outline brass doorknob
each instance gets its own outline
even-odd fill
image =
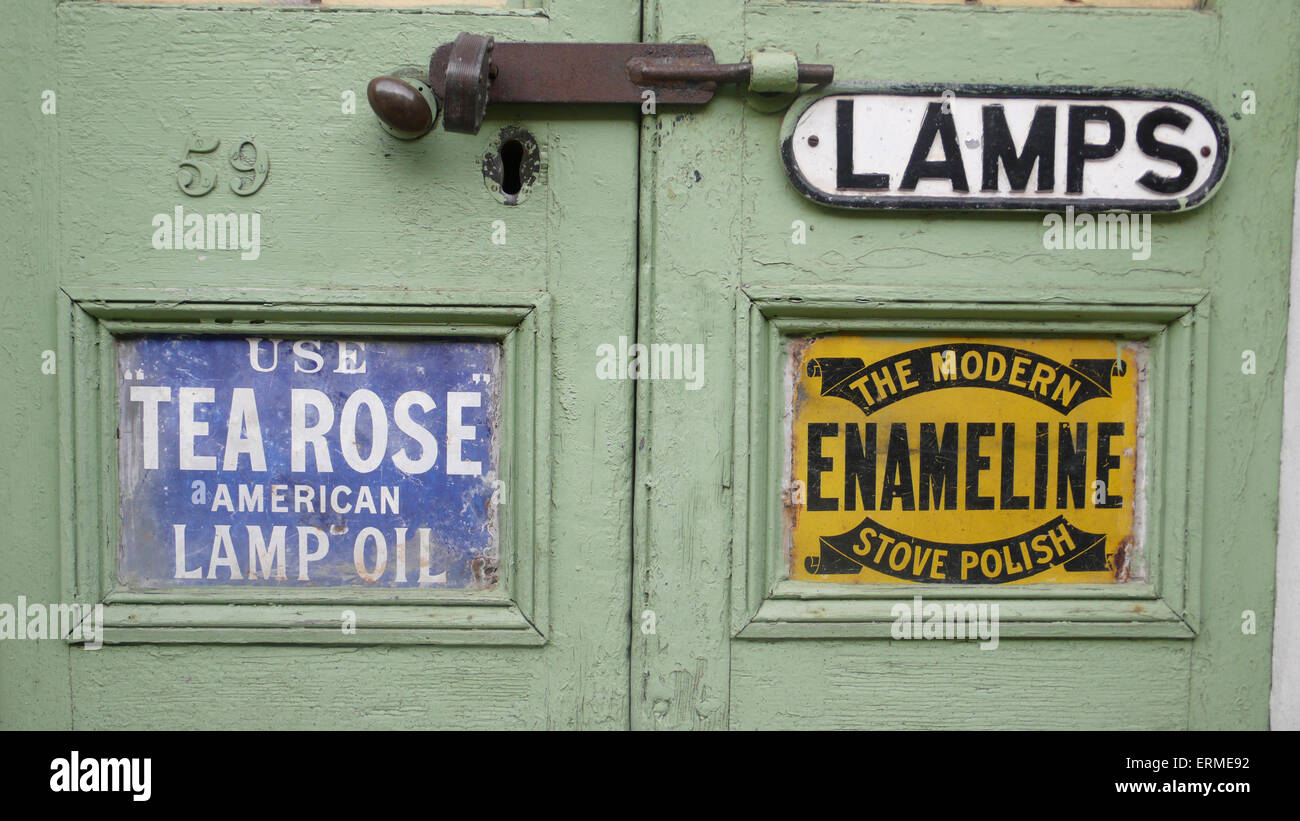
[[[384,129],[394,136],[403,139],[415,139],[423,136],[433,128],[438,115],[438,103],[426,79],[416,76],[396,73],[373,78],[367,86],[368,101]]]

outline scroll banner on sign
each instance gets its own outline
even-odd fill
[[[977,343],[954,343],[922,347],[874,362],[870,368],[859,358],[820,358],[808,362],[808,376],[821,378],[821,395],[846,399],[868,414],[911,396],[942,388],[982,387],[1014,393],[1042,403],[1064,414],[1090,399],[1110,396],[1110,378],[1116,367],[1116,360],[1072,360],[1067,366],[1036,353],[1002,346]],[[872,379],[882,387],[883,396],[873,399]],[[883,386],[897,387],[896,392],[884,391]]]
[[[1069,572],[1105,570],[1105,536],[1081,531],[1062,516],[1024,533],[1005,540],[971,544],[953,544],[929,541],[886,527],[868,516],[854,529],[836,536],[821,538],[821,555],[805,557],[805,565],[810,574],[854,573],[866,568],[906,581],[937,583],[1005,583],[1028,578],[1053,567],[1062,566]]]

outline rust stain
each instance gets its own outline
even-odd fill
[[[789,480],[786,484],[782,514],[784,533],[791,534],[795,532],[799,521],[799,514],[806,504],[806,488],[802,488],[803,498],[796,498],[797,488],[802,486],[796,485],[797,473],[795,463],[795,440],[798,428],[794,426],[788,454]],[[803,367],[807,351],[814,342],[817,337],[797,337],[789,341],[787,364],[794,369],[792,408],[792,418],[798,418],[804,406],[809,401],[809,395],[799,376],[798,369]],[[785,547],[787,561],[792,576],[794,572],[793,544],[787,538]]]
[[[1128,549],[1132,543],[1132,536],[1125,536],[1118,545],[1113,556],[1112,565],[1116,582],[1125,582],[1129,581],[1131,574],[1130,565],[1128,559]]]
[[[499,580],[499,565],[496,560],[483,556],[479,556],[468,561],[467,565],[472,582],[471,586],[489,589],[495,587]]]

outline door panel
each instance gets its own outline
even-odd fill
[[[60,424],[84,433],[63,455],[63,537],[58,537],[55,493],[29,513],[47,523],[39,544],[63,544],[65,595],[86,596],[99,581],[110,603],[105,647],[96,651],[40,642],[42,681],[62,680],[69,708],[5,709],[5,725],[85,728],[202,727],[486,728],[623,727],[627,721],[632,391],[627,383],[595,379],[591,351],[634,331],[637,124],[634,111],[492,110],[477,137],[436,131],[409,143],[384,134],[365,103],[366,82],[403,64],[426,65],[433,48],[467,30],[513,40],[636,40],[640,25],[636,1],[556,0],[534,8],[323,11],[297,8],[153,8],[67,1],[57,6],[58,177],[54,266],[29,281],[20,300],[33,311],[45,311],[58,287],[61,330],[78,341],[66,349],[63,421],[54,413],[24,431],[29,440],[56,443]],[[403,323],[417,323],[432,338],[497,326],[505,345],[506,433],[521,455],[501,490],[503,584],[493,591],[446,592],[436,605],[403,592],[352,603],[328,590],[309,600],[290,591],[243,590],[226,616],[220,591],[181,612],[164,600],[135,597],[92,569],[98,538],[111,545],[115,488],[94,492],[100,477],[86,460],[100,406],[85,386],[95,383],[110,408],[113,387],[95,381],[94,334],[153,329],[288,337],[412,333]],[[260,214],[259,252],[158,248],[154,218],[185,212]],[[505,206],[484,181],[483,157],[507,124],[530,130],[544,153],[542,176],[518,206]],[[228,185],[242,174],[228,158],[246,136],[270,156],[269,173],[257,193],[240,197]],[[192,133],[222,147],[188,156],[213,165],[217,185],[203,197],[179,189],[177,171]],[[20,591],[36,590],[42,570],[21,558],[32,545],[5,542],[5,564],[22,568]],[[31,461],[36,485],[52,483],[58,461],[53,451]],[[335,628],[348,608],[362,613],[354,635]],[[100,531],[89,512],[97,499],[107,513]],[[104,460],[103,485],[113,484],[111,460]],[[487,599],[502,595],[513,600],[504,611]]]
[[[1230,118],[1234,159],[1216,198],[1190,213],[1153,217],[1153,254],[1144,262],[1123,251],[1048,251],[1042,215],[840,211],[801,199],[782,171],[782,117],[755,111],[734,97],[645,125],[643,145],[654,147],[644,173],[640,338],[647,342],[706,341],[706,390],[692,393],[673,383],[645,382],[638,391],[637,571],[633,605],[660,613],[657,635],[633,637],[634,727],[872,727],[1264,728],[1267,717],[1281,394],[1279,341],[1284,337],[1296,70],[1277,21],[1296,22],[1293,6],[1220,1],[1207,11],[976,10],[955,5],[736,1],[708,5],[662,0],[647,22],[658,39],[704,38],[724,60],[767,45],[795,52],[805,62],[834,63],[837,84],[994,83],[1164,87],[1201,95]],[[808,337],[865,332],[896,338],[998,335],[994,333],[1138,337],[1153,347],[1140,482],[1147,510],[1138,535],[1145,576],[1103,587],[1040,584],[967,588],[788,581],[786,519],[806,508],[790,470],[791,392],[817,383],[785,370],[790,351]],[[968,641],[904,641],[892,634],[893,610],[919,592],[942,603],[1001,604],[1002,641],[992,653]],[[1278,107],[1242,117],[1240,92],[1268,76]],[[1260,376],[1242,370],[1244,351],[1254,351]],[[1246,610],[1258,615],[1257,633],[1242,630]]]
[[[1300,14],[1292,3],[1219,0],[1204,10],[994,9],[799,0],[546,0],[395,9],[220,8],[67,0],[20,10],[5,49],[22,94],[13,111],[57,91],[57,108],[0,124],[16,166],[1,190],[26,212],[3,232],[8,258],[13,421],[0,435],[22,472],[6,478],[0,600],[106,602],[105,646],[91,651],[60,641],[0,642],[0,726],[54,728],[1126,728],[1266,727],[1282,370],[1298,65],[1287,39]],[[461,590],[135,589],[117,574],[120,478],[117,405],[130,377],[119,373],[115,338],[144,334],[303,339],[490,339],[501,347],[500,583]],[[1153,218],[1151,256],[1048,249],[1042,215],[836,211],[804,200],[786,179],[779,152],[784,113],[727,89],[702,108],[664,105],[640,120],[634,108],[492,107],[477,137],[442,131],[406,143],[383,133],[364,104],[366,81],[427,57],[463,30],[513,41],[700,41],[726,63],[766,46],[836,66],[837,83],[1068,84],[1178,88],[1205,98],[1230,118],[1234,161],[1214,199],[1190,212]],[[796,458],[800,393],[818,386],[797,357],[812,337],[907,339],[1093,337],[1141,350],[1140,433],[1133,574],[1090,566],[1089,584],[966,587],[790,578],[789,527],[807,507],[808,451]],[[997,650],[969,641],[908,641],[895,636],[895,608],[914,597],[1002,608]],[[506,125],[527,129],[541,147],[540,177],[517,207],[505,205],[484,174]],[[600,364],[629,342],[701,351],[702,379],[610,377]],[[162,227],[194,214],[259,217],[253,246],[190,246]],[[1247,87],[1262,97],[1248,115],[1240,103]],[[27,366],[56,352],[57,372]]]

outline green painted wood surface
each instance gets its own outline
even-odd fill
[[[56,641],[0,641],[0,728],[243,727],[1037,727],[1212,728],[1267,727],[1281,385],[1300,47],[1300,7],[1287,0],[1217,0],[1205,11],[1006,10],[758,0],[553,0],[540,9],[480,13],[156,8],[23,0],[0,31],[5,175],[0,175],[3,357],[11,418],[0,434],[7,471],[0,488],[0,601],[58,599],[58,378],[40,374],[40,352],[55,348],[58,288],[193,288],[235,295],[323,288],[345,303],[379,292],[432,290],[490,303],[489,294],[549,292],[554,303],[551,451],[555,455],[549,561],[552,621],[544,647],[473,647],[154,644],[85,651]],[[1182,524],[1202,533],[1202,560],[1186,574],[1198,637],[1099,639],[1076,634],[1005,640],[997,652],[945,642],[735,636],[733,559],[746,523],[735,518],[736,368],[746,361],[735,318],[753,292],[841,287],[879,296],[900,283],[945,301],[1173,291],[1210,294],[1204,508]],[[1225,184],[1211,204],[1185,215],[1155,218],[1155,251],[1144,263],[1120,253],[1045,253],[1034,215],[845,215],[814,207],[789,190],[775,153],[781,116],[753,113],[728,91],[702,110],[661,110],[637,127],[634,114],[523,110],[494,115],[478,138],[438,133],[411,145],[382,136],[364,105],[364,84],[372,75],[415,62],[463,29],[533,40],[706,40],[723,61],[768,44],[837,65],[839,79],[1164,85],[1201,93],[1228,115],[1235,152]],[[266,189],[243,201],[223,190],[195,200],[178,194],[173,175],[182,140],[195,128],[228,141],[255,132],[273,152]],[[197,212],[255,210],[263,214],[263,256],[255,262],[150,249],[150,218],[179,204]],[[595,346],[636,332],[642,340],[706,344],[706,388],[688,393],[679,382],[608,383],[593,376]],[[547,152],[548,184],[517,210],[498,206],[484,190],[475,162],[493,127],[517,119],[535,128]],[[1257,114],[1236,118],[1243,88],[1259,94]],[[811,227],[806,246],[788,243],[795,218]],[[40,115],[43,89],[57,90],[58,115]],[[508,244],[490,244],[491,220],[507,220]],[[1257,375],[1240,374],[1241,350],[1257,352]],[[1241,635],[1241,611],[1258,613],[1258,633]],[[634,628],[646,608],[658,616],[654,635]],[[340,114],[341,91],[359,95],[357,114]]]
[[[1187,727],[1189,647],[1183,642],[1139,642],[1126,640],[1006,641],[993,651],[981,651],[977,644],[937,641],[913,642],[744,642],[732,660],[733,696],[730,726],[735,729],[934,729],[1041,729],[1076,730],[1181,729]]]
[[[1267,728],[1281,402],[1297,102],[1300,7],[1293,3],[1220,0],[1204,11],[1005,9],[807,2],[657,0],[647,4],[647,37],[705,39],[724,60],[765,45],[794,50],[803,61],[835,63],[837,81],[1139,85],[1177,87],[1205,96],[1229,118],[1234,152],[1225,184],[1211,203],[1191,213],[1153,219],[1155,246],[1150,260],[1134,261],[1127,252],[1050,252],[1043,250],[1041,215],[838,213],[803,201],[785,181],[776,149],[780,118],[749,111],[733,98],[716,100],[707,112],[674,112],[643,127],[641,337],[650,341],[705,341],[708,391],[691,394],[672,383],[639,386],[635,604],[661,613],[658,634],[633,640],[634,727],[990,727]],[[931,302],[1138,301],[1133,294],[1191,288],[1207,295],[1208,316],[1196,326],[1204,347],[1205,386],[1169,385],[1182,404],[1206,402],[1205,428],[1186,428],[1205,451],[1187,485],[1204,482],[1206,503],[1199,509],[1165,511],[1175,530],[1202,542],[1201,559],[1186,569],[1185,619],[1197,633],[1118,631],[1113,641],[1091,641],[1086,627],[1031,631],[991,652],[948,642],[892,642],[882,629],[852,641],[817,636],[854,634],[853,629],[782,622],[775,602],[737,638],[727,612],[747,590],[732,557],[776,522],[735,512],[747,463],[730,458],[761,410],[736,393],[757,338],[735,330],[752,292],[786,293],[818,303],[818,292],[851,292],[877,306],[899,293]],[[1259,95],[1257,114],[1239,117],[1243,88]],[[807,222],[807,245],[790,243],[794,219]],[[1258,355],[1257,374],[1241,374],[1242,350]],[[1257,634],[1242,635],[1242,611],[1257,613]],[[920,306],[896,328],[918,327],[927,311]],[[778,494],[781,486],[771,478],[757,493]]]
[[[7,24],[0,28],[0,58],[7,81],[0,84],[0,135],[5,173],[0,175],[0,270],[7,297],[0,301],[0,358],[8,376],[3,392],[12,422],[0,429],[0,452],[9,474],[17,464],[24,470],[0,482],[0,602],[15,604],[19,595],[55,602],[59,597],[57,423],[50,409],[57,406],[56,376],[41,374],[41,352],[57,347],[54,317],[57,290],[56,249],[58,182],[57,121],[41,113],[42,91],[55,88],[55,21],[52,2],[15,4],[7,10]],[[0,727],[69,727],[72,713],[68,648],[59,641],[5,641],[0,642]]]
[[[640,6],[630,0],[555,0],[543,10],[322,11],[287,8],[162,8],[25,0],[16,25],[5,24],[5,161],[4,202],[19,218],[4,221],[4,352],[14,376],[6,390],[16,424],[5,428],[0,599],[59,600],[56,377],[40,376],[40,352],[54,346],[57,289],[96,294],[129,289],[218,302],[226,298],[282,305],[295,299],[407,304],[515,305],[546,294],[552,322],[566,331],[553,342],[549,426],[520,434],[550,440],[550,536],[541,553],[548,566],[551,619],[542,646],[345,646],[341,631],[314,647],[281,633],[231,646],[204,643],[220,636],[179,630],[162,645],[111,645],[95,652],[51,642],[0,641],[0,727],[254,727],[443,728],[466,727],[623,727],[628,721],[632,388],[628,383],[597,380],[591,363],[595,347],[634,333],[637,119],[634,110],[595,117],[530,109],[494,113],[478,137],[438,133],[404,144],[381,132],[365,101],[365,82],[400,65],[426,63],[433,48],[465,29],[529,40],[636,40]],[[231,253],[153,250],[151,217],[180,205],[196,213],[256,211],[262,215],[262,256],[253,262]],[[517,208],[500,205],[484,187],[479,154],[501,126],[517,121],[534,131],[546,152],[548,182]],[[202,198],[178,192],[174,172],[184,140],[194,130],[222,139],[218,188]],[[265,188],[247,199],[230,193],[225,156],[244,134],[255,134],[272,156]],[[43,88],[57,89],[57,117],[40,117]],[[356,114],[341,113],[343,91],[356,94]],[[506,244],[491,242],[495,219],[505,221]],[[249,710],[254,700],[279,706]]]

